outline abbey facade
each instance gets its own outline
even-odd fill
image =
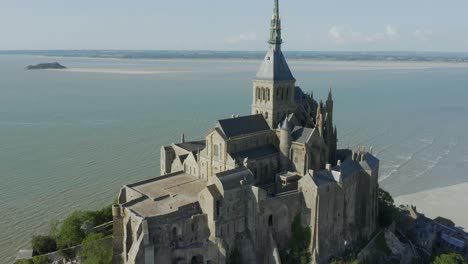
[[[251,116],[235,116],[219,121],[203,140],[188,142],[182,137],[181,143],[161,147],[161,176],[141,182],[124,186],[119,193],[118,204],[113,208],[114,222],[114,263],[225,263],[231,254],[238,253],[242,263],[281,263],[281,258],[287,256],[287,247],[291,234],[291,226],[294,219],[300,219],[301,224],[311,231],[310,251],[312,255],[312,263],[327,263],[334,256],[339,256],[351,243],[368,239],[376,229],[379,161],[371,154],[360,148],[356,151],[337,149],[337,130],[333,123],[333,100],[331,90],[325,102],[319,102],[296,86],[296,81],[282,53],[281,23],[278,4],[276,0],[271,25],[269,49],[253,82]]]

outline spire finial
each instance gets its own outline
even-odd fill
[[[183,132],[181,135],[181,143],[185,143],[185,135]]]
[[[271,22],[271,28],[269,44],[274,45],[280,45],[282,44],[281,33],[281,21],[279,13],[279,5],[278,0],[275,0],[274,11],[273,16]]]

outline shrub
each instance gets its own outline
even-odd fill
[[[60,255],[67,260],[71,260],[71,259],[75,258],[76,252],[75,254],[75,249],[71,248],[68,248],[64,249],[60,249],[59,252]]]
[[[48,264],[48,256],[44,255],[40,256],[34,256],[33,259],[33,263],[36,264]]]
[[[456,253],[450,253],[446,254],[443,254],[436,257],[433,263],[434,264],[467,264],[467,263],[464,258],[460,254]]]
[[[380,226],[384,227],[388,227],[393,221],[395,214],[396,209],[394,206],[394,201],[391,195],[383,189],[379,188],[378,195],[379,214],[378,218]]]
[[[31,242],[34,255],[41,255],[56,251],[57,249],[57,244],[55,238],[54,238],[50,236],[45,236],[40,235],[36,236],[33,236]]]
[[[57,241],[58,247],[62,249],[70,247],[75,246],[81,243],[84,238],[86,234],[82,229],[82,225],[86,220],[86,214],[81,211],[75,211],[65,219],[57,235]]]
[[[239,247],[235,247],[231,252],[229,255],[227,263],[230,264],[240,264],[242,263],[241,258],[240,252],[238,248]]]
[[[106,237],[101,233],[92,233],[85,238],[82,243],[82,251],[80,252],[80,256],[85,264],[100,264],[111,263],[112,259],[112,248],[110,243],[105,243],[107,242],[102,240]]]
[[[57,244],[59,248],[66,248],[74,246],[80,244],[87,235],[92,232],[93,227],[107,222],[112,221],[112,206],[110,205],[96,211],[75,211],[65,219],[62,225],[57,233]]]
[[[310,263],[311,259],[311,254],[309,251],[309,247],[311,240],[311,232],[310,228],[302,226],[301,221],[298,214],[294,219],[291,226],[292,235],[290,240],[288,242],[288,247],[289,249],[286,254],[283,254],[283,259],[284,259],[283,263],[288,264],[305,264]]]

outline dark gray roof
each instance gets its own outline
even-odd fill
[[[215,175],[219,178],[219,179],[223,186],[223,189],[226,190],[237,188],[241,186],[241,181],[244,181],[246,185],[247,184],[251,184],[253,181],[253,176],[252,172],[248,169],[244,167],[239,167],[232,170],[221,172]]]
[[[296,86],[294,91],[295,91],[294,97],[295,101],[300,101],[305,95],[301,88]]]
[[[303,127],[297,126],[293,129],[293,131],[291,135],[293,142],[302,143],[300,144],[305,144],[309,138],[312,134],[314,130],[315,129]]]
[[[211,195],[216,198],[222,197],[222,196],[215,184],[214,184],[207,186],[207,188]]]
[[[238,161],[242,161],[246,158],[253,159],[251,160],[257,159],[268,156],[277,154],[279,152],[278,151],[274,145],[270,144],[269,145],[265,145],[257,148],[251,149],[244,151],[232,154],[231,155],[234,159]]]
[[[325,185],[333,183],[337,183],[335,179],[331,173],[327,170],[319,170],[321,171],[314,172],[313,179],[317,186]]]
[[[199,150],[203,150],[205,147],[206,142],[204,140],[202,141],[197,141],[180,143],[174,144],[190,152],[195,152]]]
[[[263,80],[271,80],[282,81],[295,80],[283,54],[281,51],[280,46],[271,45],[262,63],[258,72],[257,71],[256,79]]]
[[[229,119],[219,120],[216,127],[220,129],[224,134],[228,138],[230,138],[242,135],[250,134],[263,131],[270,130],[270,128],[263,116],[264,115],[258,114],[260,115],[253,115]]]

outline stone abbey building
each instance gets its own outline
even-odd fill
[[[337,149],[337,131],[333,123],[333,100],[331,90],[325,103],[319,102],[296,86],[296,81],[282,53],[281,23],[278,4],[276,0],[271,25],[269,49],[253,82],[251,115],[220,120],[202,141],[187,142],[182,138],[181,143],[161,147],[161,176],[144,181],[124,186],[119,193],[118,204],[113,208],[114,222],[114,234],[113,243],[115,263],[225,263],[232,252],[240,252],[241,263],[280,263],[290,237],[292,221],[298,217],[304,227],[310,228],[312,263],[327,263],[331,257],[340,255],[350,243],[369,238],[376,228],[379,161],[372,154],[360,149],[356,151]]]

